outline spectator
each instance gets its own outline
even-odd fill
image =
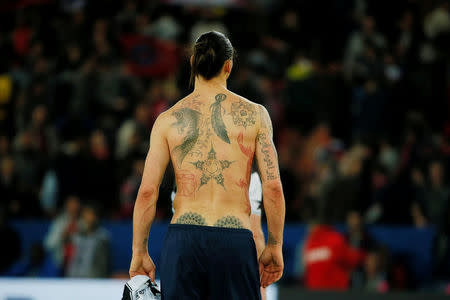
[[[114,209],[117,209],[117,187],[115,175],[115,165],[113,160],[112,160],[110,147],[103,131],[97,130],[91,134],[89,144],[89,152],[87,160],[87,169],[84,174],[85,180],[83,185],[84,189],[84,193],[88,198],[95,199],[96,203],[109,212]]]
[[[351,210],[347,215],[347,239],[349,244],[353,247],[362,251],[366,252],[374,249],[376,245],[374,240],[370,236],[364,226],[361,214],[357,211]]]
[[[439,38],[448,37],[450,33],[450,19],[449,10],[450,6],[447,1],[438,1],[438,5],[425,16],[423,24],[423,30],[426,37],[427,38],[421,49],[421,58],[424,63],[431,63],[440,57],[440,50],[445,50],[439,47]]]
[[[375,292],[384,293],[389,290],[389,286],[387,281],[386,272],[384,271],[382,254],[377,252],[370,252],[367,256],[364,266],[365,275],[366,279],[365,281],[364,290],[371,292]]]
[[[68,277],[103,278],[109,276],[109,265],[110,261],[109,248],[109,238],[107,232],[99,225],[99,217],[96,206],[91,205],[85,205],[82,210],[80,225],[78,231],[73,237],[74,251],[74,257],[69,266],[68,271]]]
[[[393,175],[396,170],[398,166],[399,156],[398,151],[389,143],[384,139],[382,139],[380,143],[380,146],[378,158],[378,163],[388,171],[391,176]]]
[[[305,278],[305,287],[314,290],[318,289],[347,290],[350,286],[350,275],[354,268],[361,264],[364,259],[364,253],[354,248],[346,242],[345,237],[328,225],[323,223],[311,225],[305,243],[304,250]]]
[[[15,158],[18,183],[21,196],[18,200],[16,212],[19,215],[24,216],[29,215],[34,216],[38,216],[42,213],[39,205],[38,196],[39,189],[43,174],[43,170],[45,161],[45,154],[38,150],[37,145],[33,144],[33,138],[31,132],[27,130],[18,135],[16,142],[16,153]]]
[[[359,147],[355,147],[353,151],[349,151],[341,160],[339,164],[339,175],[337,179],[330,184],[325,194],[325,206],[330,209],[330,222],[335,223],[344,223],[346,220],[348,212],[356,208],[359,203],[360,191],[360,177],[362,165],[363,150]]]
[[[376,23],[375,19],[371,16],[365,16],[361,22],[361,29],[352,34],[347,42],[345,56],[344,60],[345,62],[346,74],[352,79],[353,73],[354,64],[357,58],[361,56],[361,55],[369,44],[372,45],[378,49],[384,49],[386,46],[386,40],[384,36],[380,33],[376,31]]]
[[[347,228],[346,237],[349,244],[353,247],[363,252],[369,252],[375,250],[375,242],[364,227],[362,220],[361,214],[357,211],[352,210],[348,213],[347,218]],[[354,288],[363,287],[365,279],[363,266],[359,266],[354,269],[351,275],[351,286]]]
[[[446,183],[443,165],[441,161],[436,160],[430,162],[428,166],[428,184],[422,179],[416,179],[416,182],[418,198],[412,207],[412,213],[417,227],[423,226],[428,223],[435,225],[437,230],[435,249],[435,270],[439,277],[449,273],[447,269],[449,262],[449,258],[450,251],[448,219],[450,208],[450,189]]]
[[[124,159],[128,155],[132,153],[140,153],[145,154],[148,149],[149,127],[150,118],[150,114],[148,105],[144,103],[141,103],[136,106],[134,117],[124,122],[118,131],[117,139],[116,152],[116,157],[119,159]]]
[[[48,123],[48,113],[47,108],[43,105],[37,105],[32,112],[30,125],[28,130],[29,130],[31,137],[31,142],[34,146],[40,153],[45,153],[48,157],[56,154],[58,141],[57,143],[56,134],[53,129]]]
[[[79,225],[80,199],[76,196],[69,196],[66,200],[63,212],[58,216],[55,219],[52,223],[44,241],[44,245],[47,251],[50,253],[55,265],[65,273],[67,272],[67,267],[72,261],[74,254],[74,247],[72,238],[78,230]]]
[[[429,165],[428,172],[429,184],[426,184],[423,178],[420,178],[421,174],[416,174],[418,170],[414,171],[415,180],[418,190],[418,200],[414,204],[414,210],[422,216],[427,222],[437,226],[437,228],[443,229],[443,224],[445,224],[445,210],[449,204],[450,191],[448,187],[445,183],[445,176],[442,163],[439,161],[432,161]]]

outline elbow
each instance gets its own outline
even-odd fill
[[[158,190],[156,186],[141,186],[138,193],[138,199],[147,200],[147,201],[153,199],[157,196],[157,192]]]
[[[263,191],[265,198],[270,199],[273,201],[278,200],[282,200],[284,199],[282,186],[281,181],[277,180],[273,181],[267,182],[263,184]]]
[[[264,205],[267,209],[271,210],[273,209],[276,211],[284,211],[285,209],[285,205],[282,185],[280,181],[272,181],[274,182],[267,183],[263,185],[263,193]]]

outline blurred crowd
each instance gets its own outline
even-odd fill
[[[158,115],[192,90],[189,84],[189,57],[192,44],[203,31],[218,30],[229,36],[238,53],[229,84],[231,90],[265,106],[272,117],[287,205],[287,222],[312,222],[319,215],[328,215],[327,223],[345,223],[352,213],[357,214],[363,224],[400,224],[421,227],[432,225],[437,228],[436,261],[449,261],[450,211],[448,173],[450,169],[450,2],[445,0],[398,0],[244,1],[243,7],[201,7],[192,5],[174,6],[154,1],[36,1],[31,5],[9,0],[0,4],[0,176],[1,206],[5,218],[50,218],[54,224],[45,245],[49,251],[72,235],[70,247],[59,248],[54,254],[58,263],[67,266],[66,274],[93,276],[106,273],[107,264],[96,258],[95,252],[107,246],[107,235],[97,227],[97,218],[130,219],[142,172],[152,124]],[[170,219],[170,194],[174,176],[169,168],[162,184],[157,213],[159,219]],[[86,270],[86,260],[76,258],[76,247],[92,250],[83,252],[98,264],[95,270]],[[63,208],[82,204],[82,227]],[[368,256],[365,268],[371,270],[382,255],[378,252]]]

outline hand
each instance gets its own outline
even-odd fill
[[[129,272],[130,278],[131,278],[137,275],[146,275],[150,277],[153,282],[155,279],[155,266],[153,262],[148,253],[144,253],[146,254],[133,254],[133,255],[130,266]]]
[[[259,260],[259,266],[261,286],[264,288],[277,281],[282,277],[284,266],[282,251],[280,246],[273,247],[269,246],[264,249]]]

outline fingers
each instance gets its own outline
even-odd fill
[[[271,274],[269,272],[263,271],[263,273],[261,279],[261,286],[265,288],[266,287],[270,284],[270,278]]]
[[[149,273],[148,275],[154,283],[155,280],[155,268],[153,268]]]
[[[282,272],[279,271],[271,272],[263,270],[260,280],[261,284],[262,287],[265,288],[271,284],[275,283],[276,282],[282,277]]]
[[[263,264],[261,263],[259,263],[259,270],[260,278],[261,278],[264,268]]]

